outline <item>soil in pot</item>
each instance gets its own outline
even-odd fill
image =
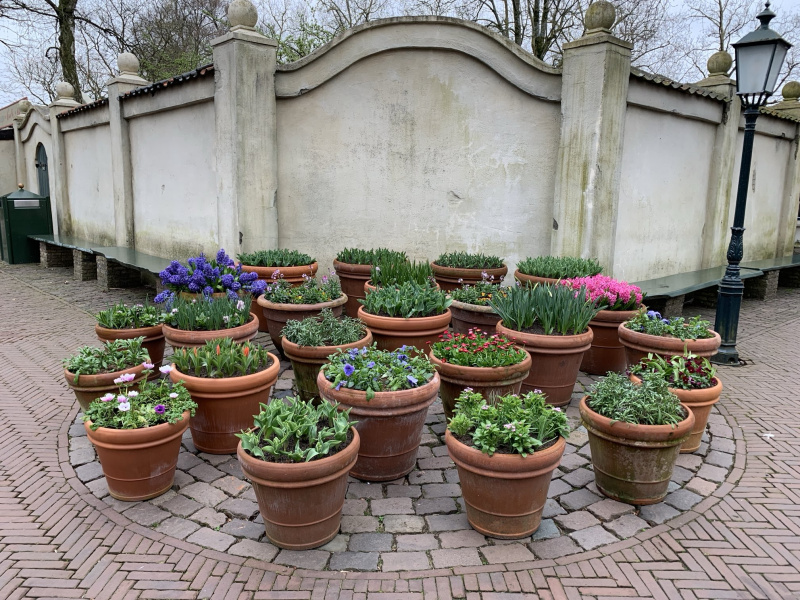
[[[404,346],[414,346],[418,352],[427,354],[430,350],[430,343],[448,328],[451,318],[451,313],[448,308],[443,314],[427,317],[402,318],[375,315],[365,312],[363,305],[358,312],[358,316],[367,326],[372,334],[379,350],[396,350]]]
[[[348,299],[344,309],[347,316],[357,318],[358,309],[362,305],[357,301],[365,298],[364,284],[370,279],[371,265],[365,265],[346,263],[335,260],[333,261],[334,269],[339,278],[343,293],[347,295]]]
[[[148,352],[150,358],[150,362],[154,365],[153,372],[149,377],[151,379],[158,377],[159,373],[158,369],[162,366],[165,347],[165,337],[163,333],[163,326],[160,324],[155,326],[147,327],[123,329],[108,329],[95,324],[95,332],[99,340],[104,342],[121,339],[131,339],[139,337],[145,337],[142,345]]]
[[[585,353],[581,363],[580,370],[587,373],[597,375],[604,375],[610,371],[625,373],[628,365],[625,348],[620,341],[618,333],[619,324],[633,317],[639,311],[622,311],[600,310],[593,320],[588,323],[593,333],[593,338],[590,348]]]
[[[465,285],[474,285],[484,280],[483,274],[486,273],[488,277],[493,277],[492,281],[499,285],[509,270],[505,264],[499,268],[489,268],[485,269],[445,267],[439,265],[435,262],[431,262],[431,268],[434,274],[435,281],[439,284],[442,290],[448,291],[463,287]]]
[[[75,374],[70,372],[65,369],[64,372],[67,383],[74,393],[82,409],[87,410],[92,401],[108,393],[118,393],[118,385],[114,383],[114,379],[118,378],[122,374],[132,373],[136,375],[135,379],[129,385],[135,386],[144,379],[144,365],[138,365],[129,369],[108,373],[102,373],[94,375],[79,375],[77,384],[75,381]]]

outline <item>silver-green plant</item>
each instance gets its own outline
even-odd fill
[[[429,284],[422,285],[418,283],[408,281],[400,285],[382,287],[368,291],[365,298],[358,301],[364,305],[364,311],[373,315],[408,318],[433,316],[445,313],[452,301],[445,293],[433,287]]]
[[[538,285],[532,286],[515,286],[506,288],[506,294],[493,294],[488,303],[501,318],[505,327],[518,331],[528,331],[538,325],[545,335],[571,335],[580,334],[586,331],[589,323],[599,311],[598,307],[588,300],[584,289],[575,291],[565,285]]]
[[[610,371],[607,376],[595,384],[587,390],[587,405],[595,412],[612,420],[642,425],[675,425],[684,420],[687,416],[676,395],[669,390],[669,384],[660,373],[646,372],[641,374],[642,380],[641,384],[635,384],[626,376]]]

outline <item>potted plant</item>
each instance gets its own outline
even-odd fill
[[[268,539],[279,547],[292,550],[301,550],[318,547],[333,539],[339,531],[342,510],[346,494],[348,473],[356,462],[360,445],[359,435],[349,418],[349,412],[327,402],[317,405],[290,397],[285,401],[261,405],[261,410],[254,418],[254,428],[240,434],[237,455],[244,474],[252,483]]]
[[[500,284],[508,271],[503,259],[496,256],[488,256],[481,253],[451,252],[442,254],[430,264],[436,280],[443,290],[448,291],[456,289],[464,285],[473,285],[479,282],[489,280]]]
[[[587,326],[598,310],[593,303],[586,299],[585,292],[575,292],[566,286],[536,284],[532,287],[526,286],[509,287],[504,295],[495,294],[490,301],[490,306],[503,318],[496,326],[497,331],[522,346],[531,354],[532,366],[529,374],[522,384],[522,391],[543,391],[549,403],[557,407],[569,404],[584,352],[589,349],[593,338],[592,330]]]
[[[656,355],[650,354],[639,363],[630,368],[630,379],[639,384],[642,373],[656,373],[667,382],[670,391],[677,396],[680,402],[689,408],[696,419],[688,439],[681,445],[680,453],[694,452],[699,448],[712,406],[718,402],[723,388],[722,382],[716,375],[716,371],[707,358],[698,357],[691,354],[666,358]]]
[[[518,264],[514,276],[517,280],[524,284],[532,285],[536,283],[552,284],[560,279],[586,277],[598,274],[602,271],[602,267],[596,260],[573,257],[540,256],[532,258],[528,257]]]
[[[421,285],[431,285],[437,289],[441,289],[434,279],[432,268],[428,262],[421,262],[401,260],[399,256],[383,256],[376,264],[371,267],[370,278],[364,285],[365,293],[380,287],[396,287],[407,282],[411,282]]]
[[[457,466],[469,524],[481,534],[500,539],[516,539],[529,536],[539,527],[553,471],[559,466],[566,445],[565,437],[570,433],[566,416],[560,409],[549,406],[542,394],[506,395],[498,398],[490,405],[479,392],[465,390],[458,398],[454,416],[449,422],[445,437],[448,453]]]
[[[409,281],[397,286],[384,286],[368,292],[358,312],[358,317],[365,322],[380,350],[394,350],[404,346],[412,346],[424,353],[428,353],[431,340],[447,329],[450,322],[451,314],[448,307],[452,301],[443,292],[436,289],[429,284],[422,285]]]
[[[115,393],[109,392],[93,401],[86,409],[83,418],[87,436],[95,447],[111,496],[121,501],[141,501],[158,496],[169,490],[172,486],[183,434],[196,405],[181,384],[173,385],[166,380],[146,381],[144,377],[138,382],[122,376]]]
[[[692,317],[687,320],[683,317],[663,318],[659,312],[640,310],[634,317],[619,325],[618,331],[619,339],[625,348],[628,364],[633,365],[638,363],[650,353],[665,356],[673,356],[689,353],[702,357],[711,357],[716,353],[721,343],[720,335],[711,329],[711,324],[698,316]]]
[[[309,255],[295,250],[285,249],[274,249],[243,253],[236,255],[243,272],[256,273],[260,280],[268,282],[279,277],[296,286],[302,284],[305,280],[304,276],[313,278],[318,271],[318,262]],[[279,272],[279,276],[274,273]]]
[[[407,261],[408,257],[405,252],[398,252],[383,248],[364,250],[353,248],[345,248],[337,254],[333,264],[336,273],[340,279],[342,290],[349,297],[345,307],[345,313],[350,317],[356,318],[359,306],[358,300],[365,297],[364,284],[369,280],[372,266],[383,260],[392,260]]]
[[[623,375],[611,372],[591,388],[580,402],[580,414],[588,433],[592,460],[597,488],[608,497],[625,503],[641,505],[660,502],[666,494],[681,444],[686,441],[694,424],[694,416],[669,389],[666,381],[656,373],[643,373],[642,384],[635,384]]]
[[[107,393],[115,391],[120,382],[137,383],[144,377],[144,369],[153,369],[147,350],[142,347],[143,338],[138,337],[131,339],[123,339],[106,342],[101,347],[85,346],[78,349],[77,353],[63,360],[66,382],[75,394],[81,408],[85,411],[93,400]]]
[[[486,331],[493,331],[500,318],[489,305],[492,295],[505,293],[505,288],[495,285],[490,276],[473,284],[454,289],[449,292],[452,302],[450,308],[452,315],[452,328],[455,333],[467,334],[470,329],[480,328]]]
[[[121,339],[143,338],[142,346],[147,350],[150,360],[154,366],[151,377],[155,377],[163,361],[165,342],[162,327],[165,316],[161,308],[147,303],[140,303],[129,306],[123,303],[115,303],[113,306],[96,314],[95,332],[100,341],[105,342]]]
[[[531,367],[531,357],[525,350],[515,345],[504,336],[494,333],[490,334],[474,328],[466,334],[445,332],[439,336],[439,340],[431,345],[430,358],[440,376],[441,382],[440,394],[445,415],[448,419],[452,417],[456,400],[465,388],[470,389],[486,398],[488,403],[492,403],[495,396],[520,393],[522,381],[526,378]]]
[[[266,319],[269,334],[276,349],[283,353],[281,342],[282,330],[288,320],[299,320],[319,315],[323,309],[330,309],[337,318],[342,314],[344,305],[347,301],[347,297],[342,291],[338,277],[334,275],[324,276],[319,280],[306,277],[302,285],[294,286],[284,279],[278,278],[272,280],[265,289],[264,294],[257,299]]]
[[[174,348],[203,346],[207,341],[228,337],[240,342],[252,339],[257,334],[258,320],[250,311],[251,296],[233,299],[225,297],[217,298],[202,296],[198,299],[186,300],[180,297],[174,299],[166,305],[168,309],[163,327],[166,341]]]
[[[247,341],[236,343],[230,337],[208,341],[201,347],[177,349],[172,357],[173,367],[168,374],[173,382],[182,382],[197,405],[197,410],[189,425],[194,445],[200,450],[212,454],[230,454],[236,451],[238,441],[235,434],[252,426],[253,415],[258,412],[260,404],[268,402],[270,394],[279,374],[280,364],[277,358],[260,345]]]
[[[349,317],[337,318],[330,309],[322,309],[320,316],[287,321],[283,331],[282,343],[284,352],[291,362],[299,397],[306,402],[318,399],[317,377],[321,366],[328,362],[328,356],[335,353],[338,349],[345,350],[370,346],[373,340],[372,335],[361,320]]]
[[[361,441],[358,460],[351,472],[352,477],[369,481],[391,481],[404,476],[414,468],[428,407],[437,399],[440,383],[439,376],[426,356],[409,356],[405,348],[395,351],[378,350],[374,345],[367,348],[339,351],[330,357],[330,362],[321,368],[317,381],[320,395],[323,399],[339,404],[340,409],[351,409]]]
[[[618,330],[621,323],[635,316],[642,306],[643,295],[639,287],[604,275],[592,276],[562,280],[563,284],[577,290],[584,288],[588,298],[601,309],[588,325],[594,334],[590,349],[584,354],[580,370],[595,375],[604,375],[610,371],[625,373],[628,366],[625,349],[619,339]]]

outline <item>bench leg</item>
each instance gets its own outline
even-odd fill
[[[665,318],[678,317],[683,316],[683,307],[685,299],[685,295],[681,295],[673,298],[668,298],[665,304],[662,314]]]
[[[796,288],[800,288],[800,267],[795,267],[793,268],[789,268],[781,269],[780,272],[778,285],[782,287]]]
[[[141,285],[141,274],[138,270],[129,268],[112,261],[108,261],[105,256],[99,255],[96,257],[97,273],[97,278],[102,290],[106,291],[110,288],[119,288],[136,287]]]
[[[773,300],[777,295],[777,291],[779,279],[779,270],[767,271],[763,276],[745,280],[745,284],[744,297],[765,300]]]
[[[73,255],[71,250],[54,244],[49,244],[45,242],[39,242],[40,254],[40,263],[43,268],[66,267],[72,266],[73,262]]]
[[[73,256],[74,278],[79,281],[97,280],[97,262],[94,254],[82,251],[74,248],[72,252]]]

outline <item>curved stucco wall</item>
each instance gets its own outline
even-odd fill
[[[44,147],[50,164],[52,164],[52,149],[49,123],[34,109],[30,114],[24,127],[20,132],[23,142],[24,161],[26,166],[26,174],[25,189],[39,194],[38,174],[36,168],[36,151],[40,142]],[[50,190],[53,188],[52,166],[49,169]]]

